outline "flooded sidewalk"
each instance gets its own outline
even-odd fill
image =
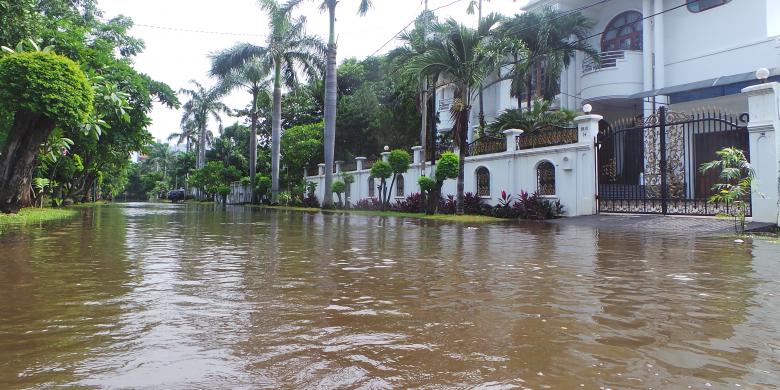
[[[686,234],[734,234],[734,220],[723,218],[711,217],[639,214],[601,214],[598,215],[556,219],[547,222],[561,226],[576,226],[589,227],[601,230],[641,232],[641,231]],[[752,222],[746,224],[746,231],[771,231],[773,227],[771,224]]]

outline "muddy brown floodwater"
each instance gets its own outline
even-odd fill
[[[780,245],[756,239],[737,245],[732,238],[678,234],[620,232],[538,223],[512,223],[475,226],[405,219],[284,212],[248,208],[193,205],[127,204],[85,210],[80,218],[47,226],[9,231],[0,236],[0,389],[61,387],[98,388],[525,388],[598,389],[773,388],[780,385]]]

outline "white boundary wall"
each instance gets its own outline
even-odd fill
[[[574,119],[578,132],[578,143],[524,150],[516,150],[516,137],[522,134],[521,130],[506,130],[507,152],[469,157],[465,159],[465,192],[477,193],[476,172],[481,166],[487,168],[490,174],[490,196],[484,198],[485,202],[492,205],[497,203],[502,190],[516,197],[522,190],[531,193],[537,191],[537,167],[541,162],[548,161],[555,165],[555,195],[548,198],[561,201],[566,216],[592,215],[597,213],[596,194],[597,190],[596,173],[597,166],[595,150],[595,139],[598,132],[598,122],[603,118],[598,115],[585,115]],[[344,173],[352,175],[356,181],[351,185],[349,201],[353,204],[359,200],[369,198],[370,169],[362,169],[365,158],[359,157],[357,161],[358,170]],[[423,172],[421,163],[422,155],[420,147],[413,147],[414,162],[408,172],[403,174],[404,186],[403,196],[394,197],[400,200],[411,194],[421,192],[417,181]],[[324,194],[324,164],[320,164],[318,175],[308,176],[304,180],[317,183],[316,196],[321,200]],[[443,196],[456,195],[456,180],[447,180],[444,185],[442,191]],[[425,164],[425,173],[430,176],[431,170],[430,164]],[[340,175],[337,167],[336,179]],[[396,187],[392,191],[396,195]],[[388,153],[383,153],[385,159]]]
[[[756,177],[753,183],[752,202],[752,220],[758,222],[780,224],[780,201],[779,197],[780,189],[780,137],[778,133],[780,129],[780,83],[772,82],[744,88],[742,92],[748,96],[750,119],[748,127],[751,163],[756,172]]]

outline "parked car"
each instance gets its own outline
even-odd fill
[[[180,190],[175,190],[169,191],[167,195],[167,199],[173,203],[176,203],[185,199],[185,191],[182,189],[178,189]]]

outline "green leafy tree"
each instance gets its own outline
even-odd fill
[[[207,196],[212,197],[215,195],[222,195],[220,188],[224,186],[229,186],[232,182],[240,180],[241,176],[241,172],[236,168],[232,166],[225,166],[222,162],[216,161],[210,161],[202,168],[195,170],[191,177],[192,184],[202,189]]]
[[[539,11],[519,14],[503,22],[496,34],[506,40],[511,40],[523,45],[512,45],[514,54],[518,54],[518,48],[522,48],[521,52],[524,57],[521,61],[516,61],[510,75],[513,81],[511,91],[512,95],[519,98],[522,93],[526,92],[528,110],[531,109],[531,100],[533,96],[547,100],[552,100],[559,89],[557,76],[569,65],[576,52],[582,52],[598,61],[598,52],[590,44],[588,39],[593,22],[579,12],[561,11],[548,6]],[[554,76],[544,78],[545,74]]]
[[[256,188],[256,193],[258,197],[262,200],[268,196],[271,186],[271,178],[267,176],[260,176],[257,181]]]
[[[290,179],[293,180],[302,178],[303,169],[312,161],[321,161],[322,155],[322,138],[324,126],[322,122],[312,124],[295,126],[287,129],[281,138],[281,142],[282,160],[287,167],[289,172],[293,172]]]
[[[411,158],[408,152],[404,150],[397,149],[390,152],[388,156],[388,162],[392,170],[392,179],[386,195],[384,201],[387,207],[389,207],[392,196],[394,186],[398,175],[402,174],[407,172],[411,164]]]
[[[220,100],[224,94],[224,90],[216,87],[207,88],[195,80],[189,82],[194,85],[194,89],[182,89],[178,92],[190,98],[182,107],[184,113],[182,119],[182,128],[195,127],[198,132],[197,159],[196,166],[201,169],[206,163],[207,132],[208,122],[211,117],[218,123],[222,122],[220,114],[224,112],[228,112],[228,108]]]
[[[0,211],[7,213],[17,213],[20,208],[32,204],[29,191],[39,146],[45,141],[57,125],[64,126],[78,126],[85,122],[92,109],[94,93],[83,72],[73,61],[55,54],[38,52],[8,54],[0,58],[0,103],[6,111],[13,113],[13,124],[10,129],[0,156]]]
[[[441,197],[441,190],[446,179],[457,179],[459,170],[459,157],[455,154],[451,152],[444,152],[437,163],[433,177],[422,176],[417,180],[426,202],[426,214],[431,215],[436,214]]]
[[[469,119],[473,98],[488,75],[497,69],[505,53],[501,44],[489,33],[499,22],[502,18],[492,14],[481,20],[477,29],[471,29],[452,19],[437,27],[439,34],[424,53],[412,57],[407,65],[407,69],[417,74],[429,76],[440,83],[454,86],[454,101],[450,112],[453,122],[452,134],[460,153],[460,165],[457,188],[457,214],[463,215],[464,187],[464,172],[463,167],[467,144],[467,134],[469,126]]]
[[[487,129],[489,134],[493,136],[500,136],[502,131],[509,129],[521,129],[527,132],[531,132],[542,126],[549,125],[565,126],[571,123],[576,116],[575,112],[563,109],[555,111],[550,110],[551,102],[535,99],[530,110],[524,111],[517,109],[510,109],[506,110],[497,116],[495,120],[488,125]]]
[[[387,204],[385,201],[388,195],[387,183],[387,179],[393,176],[393,168],[388,162],[380,161],[375,162],[371,169],[371,177],[380,179],[379,193],[382,205],[382,211],[386,211]]]
[[[342,195],[346,190],[346,183],[340,180],[337,180],[333,182],[332,187],[332,191],[337,194],[338,198],[338,206],[343,208],[344,202],[342,202]]]
[[[701,165],[700,172],[705,173],[712,171],[719,171],[719,178],[724,181],[715,185],[712,189],[715,193],[707,201],[712,204],[724,204],[728,212],[723,215],[733,218],[735,233],[740,233],[745,231],[747,212],[752,192],[752,182],[755,177],[755,171],[742,150],[732,147],[728,147],[716,152],[718,159]]]
[[[219,74],[244,67],[249,63],[256,62],[261,69],[268,69],[272,74],[273,86],[272,139],[271,143],[272,167],[271,171],[272,183],[272,201],[276,203],[279,191],[282,90],[283,83],[290,88],[297,87],[299,68],[309,79],[316,78],[321,72],[324,46],[318,38],[305,34],[305,18],[292,18],[291,12],[297,2],[293,1],[282,5],[276,0],[260,0],[261,7],[268,13],[270,30],[265,46],[258,46],[246,43],[237,45],[220,57],[215,57],[212,73]]]

